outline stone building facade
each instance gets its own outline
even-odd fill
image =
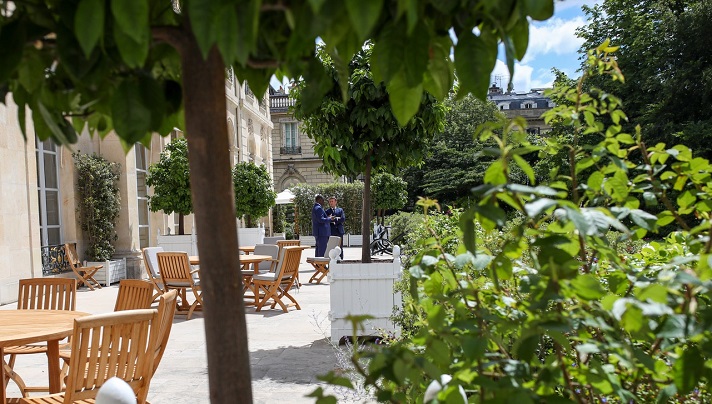
[[[301,132],[300,125],[288,109],[294,104],[286,92],[281,89],[277,90],[270,88],[269,92],[271,116],[273,127],[271,135],[272,137],[274,176],[275,191],[280,192],[296,184],[303,183],[314,185],[335,182],[342,182],[342,178],[318,171],[322,164],[322,159],[315,154],[313,141]]]
[[[56,146],[50,141],[38,142],[33,135],[34,127],[31,115],[28,110],[26,121],[27,141],[23,138],[17,118],[17,108],[9,93],[4,104],[0,104],[0,262],[13,263],[0,269],[0,305],[17,300],[18,279],[47,276],[58,246],[64,243],[76,243],[80,258],[84,259],[85,242],[77,216],[76,174],[72,153],[77,152],[100,155],[110,161],[119,163],[121,167],[119,184],[121,208],[116,228],[118,237],[114,258],[127,258],[127,277],[140,277],[144,274],[141,265],[141,248],[156,245],[158,234],[175,234],[177,227],[177,215],[166,215],[161,212],[150,212],[146,197],[151,191],[145,184],[148,167],[159,159],[160,152],[170,140],[182,134],[177,131],[166,137],[154,135],[149,149],[139,143],[126,154],[118,138],[113,132],[102,139],[84,132],[76,144],[69,146]],[[258,96],[235,80],[232,71],[228,71],[226,82],[227,122],[233,162],[249,161],[266,165],[269,172],[273,174],[271,137],[272,127],[268,105],[268,95]],[[185,233],[191,232],[193,223],[192,215],[185,218]],[[72,271],[57,276],[72,276]]]
[[[541,116],[545,112],[555,106],[552,100],[543,95],[543,89],[533,89],[526,93],[505,92],[494,83],[489,89],[487,99],[496,104],[499,110],[509,118],[522,117],[526,119],[528,126],[527,130],[531,133],[541,134],[545,133],[551,129],[549,125],[545,123]]]

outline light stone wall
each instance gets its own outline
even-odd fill
[[[0,272],[0,304],[6,304],[17,300],[18,279],[41,276],[41,257],[39,225],[35,147],[34,137],[31,137],[25,142],[17,120],[17,107],[12,101],[12,97],[8,95],[4,104],[0,104],[0,262],[4,263]],[[27,133],[34,133],[31,116],[28,112],[26,122]]]

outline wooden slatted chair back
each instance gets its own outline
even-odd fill
[[[142,250],[142,252],[144,263],[144,267],[148,276],[149,281],[151,281],[155,288],[154,301],[158,299],[161,294],[165,293],[165,289],[161,279],[158,267],[157,258],[156,254],[165,250],[161,247],[147,247]]]
[[[111,377],[117,377],[128,383],[140,399],[149,384],[153,371],[154,356],[152,350],[155,345],[156,334],[150,336],[150,324],[158,320],[158,312],[154,309],[141,309],[116,312],[79,318],[75,320],[72,338],[72,352],[66,384],[64,402],[69,403],[79,400],[95,398],[99,388]],[[144,403],[145,399],[138,403]]]
[[[188,254],[184,252],[164,252],[160,253],[157,253],[157,258],[160,274],[164,285],[170,285],[186,283],[187,286],[192,283],[191,269]]]
[[[119,290],[115,304],[114,311],[118,311],[150,308],[153,301],[154,291],[154,287],[151,282],[137,279],[125,279],[120,281]]]
[[[284,247],[285,252],[284,257],[284,262],[282,268],[283,273],[280,277],[282,281],[293,278],[295,279],[298,273],[300,261],[301,260],[302,248],[293,246]]]
[[[65,278],[35,278],[31,279],[20,279],[19,285],[17,309],[50,310],[75,310],[76,302],[76,287],[77,283],[75,279]]]

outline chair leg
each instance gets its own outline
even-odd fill
[[[5,369],[4,386],[5,390],[9,384],[9,381],[12,380],[17,386],[20,391],[23,398],[27,398],[29,396],[27,393],[28,389],[26,384],[19,374],[14,371],[14,363],[17,355],[11,355],[7,364],[3,359],[2,361],[2,365]],[[38,391],[44,391],[43,389]]]
[[[258,313],[261,309],[270,298],[274,298],[278,290],[278,285],[274,285],[266,287],[261,284],[256,284],[256,310]],[[261,295],[260,290],[264,290],[264,296],[261,300],[259,297]]]

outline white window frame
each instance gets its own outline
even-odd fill
[[[288,122],[283,124],[284,142],[284,146],[288,148],[295,148],[299,146],[299,134],[297,122]],[[287,141],[290,134],[292,138],[292,145]],[[292,129],[291,133],[288,133],[287,127],[293,128]]]
[[[54,150],[45,150],[45,143],[35,137],[37,165],[38,191],[39,214],[41,246],[50,246],[48,234],[50,229],[59,229],[59,245],[64,240],[63,233],[61,202],[61,192],[59,167],[60,147],[54,144]],[[47,224],[47,192],[57,192],[57,204],[58,224],[54,225]],[[44,155],[54,155],[56,179],[57,188],[50,188],[45,185],[47,184]]]
[[[138,143],[134,146],[136,165],[137,197],[137,221],[139,233],[139,245],[141,249],[150,246],[150,210],[148,207],[148,185],[144,184],[146,188],[146,196],[141,196],[138,191],[139,187],[139,173],[144,173],[144,182],[147,178],[148,174],[148,149],[140,143]],[[145,201],[147,224],[142,224],[140,220],[141,216],[141,200]],[[141,229],[147,229],[147,236],[146,245],[141,243]],[[139,167],[139,153],[143,153],[143,160],[146,167]]]

